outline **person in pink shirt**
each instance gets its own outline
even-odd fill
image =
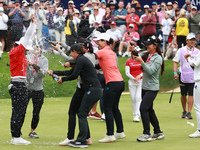
[[[129,24],[134,24],[135,28],[135,31],[138,31],[139,19],[140,19],[138,15],[135,14],[135,9],[132,5],[131,7],[131,13],[127,15],[126,15],[127,29],[128,31],[129,29]]]
[[[166,6],[165,2],[161,2],[160,9],[161,7],[161,11],[157,12],[157,14],[159,21],[160,25],[162,23],[162,19],[165,19],[165,14]]]
[[[128,49],[127,50],[123,55],[123,57],[127,57],[126,56],[130,57],[129,49],[131,40],[135,45],[137,45],[136,43],[140,38],[140,37],[139,33],[135,31],[135,26],[133,24],[129,24],[129,29],[127,33],[126,31],[123,37],[121,42],[120,43],[119,47],[118,56],[120,57],[122,56],[122,52],[124,47]]]
[[[99,61],[99,65],[103,71],[106,83],[106,84],[103,97],[104,97],[103,102],[103,106],[104,110],[107,129],[106,137],[98,141],[101,143],[104,143],[116,141],[114,140],[118,139],[127,137],[124,133],[123,124],[121,113],[118,107],[121,94],[124,90],[124,82],[121,74],[118,68],[117,62],[116,55],[110,47],[109,45],[113,43],[113,41],[107,33],[102,33],[98,35],[97,36],[96,41],[100,48],[100,50],[95,53],[97,59],[98,57]],[[117,131],[114,135],[114,119],[116,124],[117,130]]]

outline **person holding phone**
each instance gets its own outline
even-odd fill
[[[153,108],[153,103],[156,97],[159,90],[159,75],[160,71],[162,76],[164,69],[164,60],[163,60],[161,51],[159,46],[160,40],[153,35],[144,42],[147,48],[147,52],[143,57],[139,56],[134,56],[133,58],[140,63],[144,71],[143,71],[142,92],[142,101],[140,106],[140,110],[143,126],[143,135],[136,139],[140,142],[145,142],[153,140],[158,140],[166,138],[160,128],[158,119]],[[154,134],[150,135],[150,122],[154,128]]]
[[[126,15],[127,29],[128,31],[129,29],[129,24],[134,24],[135,28],[135,31],[138,31],[139,19],[140,19],[138,15],[135,14],[135,7],[133,6],[131,6],[131,13],[127,15]]]

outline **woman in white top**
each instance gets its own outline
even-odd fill
[[[0,48],[1,48],[0,51],[0,60],[5,46],[5,40],[7,32],[8,26],[7,28],[8,16],[2,12],[4,11],[3,7],[0,7],[0,43],[2,44]]]
[[[102,18],[101,14],[100,16],[99,14],[99,10],[98,6],[95,6],[93,9],[93,15],[92,13],[89,17],[89,21],[90,27],[94,27],[97,28],[101,26]]]

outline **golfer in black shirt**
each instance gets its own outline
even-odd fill
[[[73,141],[69,142],[69,146],[83,148],[88,147],[86,139],[87,138],[88,128],[87,116],[89,112],[95,103],[102,97],[103,93],[100,82],[99,82],[97,74],[95,69],[93,65],[89,59],[84,56],[83,55],[84,51],[83,53],[82,46],[79,44],[74,44],[71,46],[70,53],[71,55],[76,61],[75,67],[70,70],[71,71],[66,71],[67,77],[59,77],[59,79],[56,83],[61,84],[65,81],[70,81],[78,78],[79,74],[80,75],[85,93],[82,99],[81,105],[78,112],[79,126],[79,133],[76,141]]]

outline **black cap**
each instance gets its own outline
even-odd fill
[[[15,0],[15,3],[20,3],[20,0]]]
[[[82,46],[79,44],[73,44],[70,49],[70,51],[81,51],[82,50]]]
[[[148,45],[152,44],[157,45],[158,43],[156,41],[156,37],[154,35],[152,36],[151,37],[147,39],[147,41],[142,42],[146,45]]]

